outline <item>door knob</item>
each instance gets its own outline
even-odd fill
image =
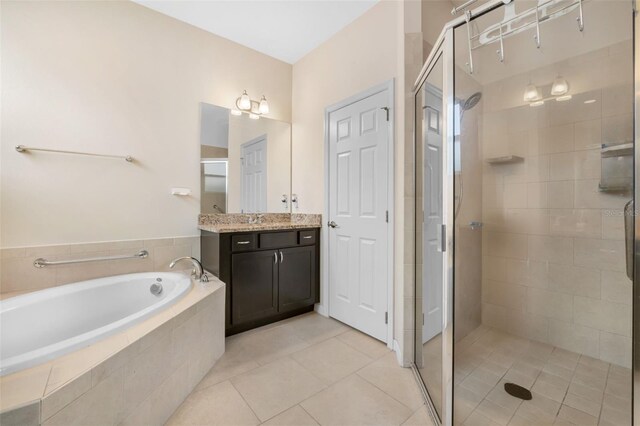
[[[333,221],[329,221],[331,222],[328,222],[328,226],[332,228],[336,228],[340,227]]]

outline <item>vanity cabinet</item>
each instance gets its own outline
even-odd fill
[[[231,335],[313,310],[314,304],[319,302],[319,229],[298,229],[300,230],[246,232],[236,233],[218,233],[202,231],[201,242],[201,257],[204,268],[216,275],[227,284],[226,317],[226,334]]]

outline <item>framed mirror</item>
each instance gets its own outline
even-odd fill
[[[206,103],[201,103],[200,113],[201,177],[201,214],[224,213],[291,213],[291,124],[263,117],[253,118],[246,114],[236,115],[226,108]]]

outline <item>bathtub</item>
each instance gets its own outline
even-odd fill
[[[191,287],[191,280],[186,274],[151,272],[121,275],[78,282],[14,297],[0,302],[0,377],[42,363],[91,344],[96,341],[125,329],[159,312],[179,300]],[[161,285],[163,291],[159,292],[157,284]]]

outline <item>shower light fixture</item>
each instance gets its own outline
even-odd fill
[[[526,102],[532,102],[537,101],[541,99],[541,95],[540,92],[536,86],[532,84],[528,84],[526,88],[524,93],[523,100]]]
[[[564,95],[569,91],[569,87],[568,83],[563,77],[559,76],[557,76],[555,80],[553,82],[551,89],[551,95],[554,96],[560,96]]]
[[[250,118],[254,119],[258,119],[261,115],[269,113],[270,108],[267,100],[264,94],[259,102],[251,99],[248,94],[246,90],[244,90],[241,96],[237,98],[235,103],[236,109],[232,110],[231,113],[237,116],[243,113],[249,114]]]

